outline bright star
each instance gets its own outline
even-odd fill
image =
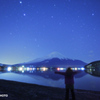
[[[25,12],[23,15],[24,16],[26,16]]]
[[[18,3],[22,4],[22,1],[21,1]]]

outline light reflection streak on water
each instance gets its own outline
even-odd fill
[[[33,73],[35,71],[41,71],[45,72],[49,70],[52,71],[66,71],[67,68],[63,67],[65,68],[61,67],[56,67],[58,68],[54,67],[46,67],[44,66],[40,67],[36,67],[30,66],[32,67],[27,67],[23,65],[22,66],[12,67],[11,66],[3,69],[5,70],[3,71],[16,72],[23,72],[21,73],[28,72]],[[78,67],[74,67],[70,69],[74,70],[72,71],[84,70],[84,67],[76,68]],[[0,72],[2,69],[3,68],[0,68]]]

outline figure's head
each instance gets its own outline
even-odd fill
[[[67,72],[73,72],[71,68],[72,67],[68,67],[66,71]]]

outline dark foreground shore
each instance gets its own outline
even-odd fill
[[[30,84],[18,82],[4,80],[0,80],[0,100],[64,100],[65,96],[65,89],[51,87],[43,86],[32,84]],[[76,100],[100,100],[100,92],[93,91],[79,90],[75,90]],[[8,97],[3,97],[4,95],[7,96],[8,94]],[[71,93],[70,95],[70,100],[71,100]]]

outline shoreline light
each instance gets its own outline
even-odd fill
[[[24,67],[24,66],[25,65],[21,66]]]
[[[85,70],[84,66],[83,68],[82,66],[81,70]]]
[[[32,69],[35,70],[35,68]]]
[[[76,70],[77,70],[76,66],[75,69]]]
[[[21,67],[19,67],[19,71],[22,71],[24,69]]]
[[[45,67],[41,67],[40,70],[43,71],[47,71],[49,69]]]
[[[27,67],[27,71],[31,70],[29,69],[31,68]]]
[[[60,68],[60,70],[64,70],[64,68]]]
[[[12,67],[8,67],[7,70],[7,71],[11,71],[12,69]]]
[[[58,72],[60,69],[61,68],[57,68]]]
[[[81,70],[81,68],[78,68],[78,70]]]

